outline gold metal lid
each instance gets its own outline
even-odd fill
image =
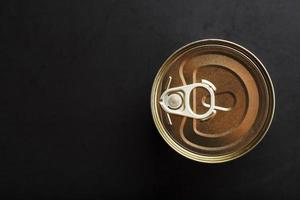
[[[151,97],[151,106],[153,118],[157,128],[164,139],[174,150],[186,157],[200,162],[215,163],[228,161],[243,155],[252,149],[263,137],[267,131],[272,121],[275,105],[275,98],[272,82],[263,64],[250,51],[239,45],[228,41],[216,39],[209,39],[193,42],[183,47],[175,52],[164,62],[154,80]]]

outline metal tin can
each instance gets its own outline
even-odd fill
[[[190,43],[176,51],[164,62],[156,76],[153,84],[151,96],[151,108],[154,121],[159,132],[166,142],[176,151],[186,157],[200,162],[213,163],[225,162],[239,157],[250,151],[259,143],[266,133],[272,121],[275,107],[275,97],[272,82],[266,69],[257,57],[248,50],[241,46],[232,42],[216,39],[207,39]]]

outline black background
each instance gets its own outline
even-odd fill
[[[300,107],[299,103],[300,65],[300,2],[280,0],[260,1],[174,1],[140,1],[46,1],[1,1],[0,22],[0,74],[1,78],[0,117],[0,196],[15,198],[96,198],[129,196],[158,198],[162,195],[184,199],[191,197],[202,199],[206,197],[219,198],[252,199],[262,197],[272,197],[272,199],[296,199],[300,194],[300,136],[299,127]],[[259,57],[268,69],[274,84],[276,95],[276,110],[274,120],[266,137],[256,148],[244,157],[227,163],[214,165],[198,163],[184,158],[171,149],[163,140],[154,126],[150,109],[150,95],[153,79],[161,64],[173,51],[189,42],[205,38],[218,38],[230,40],[246,47]]]

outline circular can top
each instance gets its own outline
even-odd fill
[[[201,162],[216,163],[228,161],[240,157],[252,149],[263,137],[271,124],[275,107],[275,97],[272,82],[268,73],[259,59],[248,50],[237,44],[228,41],[217,39],[207,39],[190,43],[176,51],[164,62],[156,76],[153,84],[151,98],[151,108],[154,121],[159,132],[164,139],[172,148],[185,157]]]

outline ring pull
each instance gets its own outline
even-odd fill
[[[169,89],[172,78],[173,77],[169,77],[169,79],[166,90],[162,94],[160,98],[160,104],[163,110],[167,113],[167,117],[170,125],[173,125],[169,114],[173,114],[187,117],[204,121],[209,119],[216,114],[216,110],[227,111],[226,108],[221,107],[215,105],[215,94],[216,88],[209,80],[202,79],[200,83],[195,83],[178,87],[170,88]],[[193,111],[190,105],[190,95],[193,89],[200,87],[205,89],[208,91],[210,98],[209,104],[202,102],[205,107],[209,108],[208,111],[202,114],[198,114]]]

